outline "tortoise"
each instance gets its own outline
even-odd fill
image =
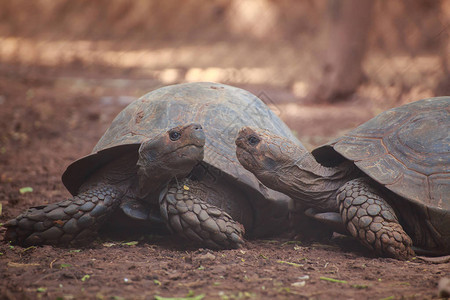
[[[414,249],[419,253],[433,255],[450,254],[450,96],[425,99],[385,111],[357,128],[327,144],[309,152],[284,137],[257,128],[245,127],[241,129],[236,140],[238,158],[244,167],[254,173],[259,180],[268,187],[290,195],[295,203],[306,208],[306,214],[345,230],[362,243],[380,255],[402,259],[408,259],[415,255]]]
[[[150,228],[162,223],[175,233],[209,248],[237,248],[244,243],[243,234],[247,237],[261,237],[283,232],[288,226],[288,197],[262,186],[254,175],[243,168],[236,159],[234,139],[242,126],[252,126],[269,129],[286,138],[294,138],[287,127],[264,103],[251,93],[241,89],[221,84],[203,82],[174,85],[154,90],[128,105],[115,119],[89,155],[70,164],[62,176],[62,181],[73,197],[58,203],[32,208],[6,223],[7,230],[5,239],[25,246],[39,244],[70,245],[86,244],[96,236],[99,228],[109,227],[117,223],[119,219],[115,214],[125,215],[129,221],[140,220],[138,225]]]

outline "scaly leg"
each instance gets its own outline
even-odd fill
[[[26,211],[14,219],[8,221],[5,225],[7,229],[5,236],[5,240],[17,244],[25,246],[46,244],[59,245],[84,244],[96,237],[96,232],[105,221],[110,214],[120,203],[119,193],[113,186],[100,185],[62,202],[31,208]]]
[[[200,243],[210,248],[216,249],[231,248],[238,248],[242,246],[244,242],[243,237],[245,231],[243,226],[239,223],[233,220],[231,216],[226,212],[211,204],[206,202],[201,193],[196,193],[194,188],[189,188],[192,182],[187,179],[180,182],[174,182],[168,185],[167,189],[163,190],[160,196],[160,202],[161,214],[166,222],[170,230],[186,238]]]
[[[406,233],[401,226],[393,209],[386,200],[382,198],[375,188],[371,186],[368,178],[359,178],[348,182],[338,190],[337,199],[341,216],[346,227],[352,236],[360,240],[364,245],[382,255],[404,260],[409,258],[415,255],[412,249],[412,240]]]

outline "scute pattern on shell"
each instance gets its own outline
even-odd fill
[[[320,158],[331,154],[332,149],[347,159],[354,161],[356,165],[369,176],[400,196],[426,206],[450,212],[450,97],[438,97],[417,101],[382,113],[343,136],[313,151],[320,162]]]
[[[188,83],[164,87],[150,92],[126,107],[114,120],[111,125],[94,148],[92,154],[75,162],[68,168],[63,176],[63,181],[67,188],[73,193],[78,189],[84,175],[90,172],[92,163],[97,164],[108,157],[112,157],[124,149],[126,145],[135,145],[179,125],[195,122],[202,125],[206,135],[205,155],[204,161],[259,191],[267,198],[272,198],[275,192],[267,189],[259,183],[255,176],[241,166],[236,157],[234,141],[240,128],[244,126],[251,126],[266,129],[296,142],[299,146],[303,147],[283,122],[257,97],[245,90],[221,84],[204,82],[200,83]]]

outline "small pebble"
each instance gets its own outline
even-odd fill
[[[298,281],[300,282],[295,282],[291,284],[291,286],[298,287],[303,287],[307,284],[306,283],[305,281]]]
[[[196,257],[200,260],[215,260],[216,257],[214,255],[210,253],[206,253],[206,254],[199,255]]]

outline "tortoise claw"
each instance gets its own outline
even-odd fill
[[[160,196],[160,202],[161,214],[166,221],[170,230],[188,239],[199,243],[213,249],[219,249],[240,248],[244,243],[243,236],[245,232],[244,226],[234,220],[229,214],[213,205],[206,202],[191,194],[184,184],[179,185],[173,184],[163,191]]]
[[[416,255],[412,249],[412,241],[399,223],[392,207],[381,197],[375,191],[365,178],[359,178],[348,182],[339,190],[337,198],[342,219],[346,227],[353,237],[357,238],[364,245],[382,255],[402,260],[406,260]]]

